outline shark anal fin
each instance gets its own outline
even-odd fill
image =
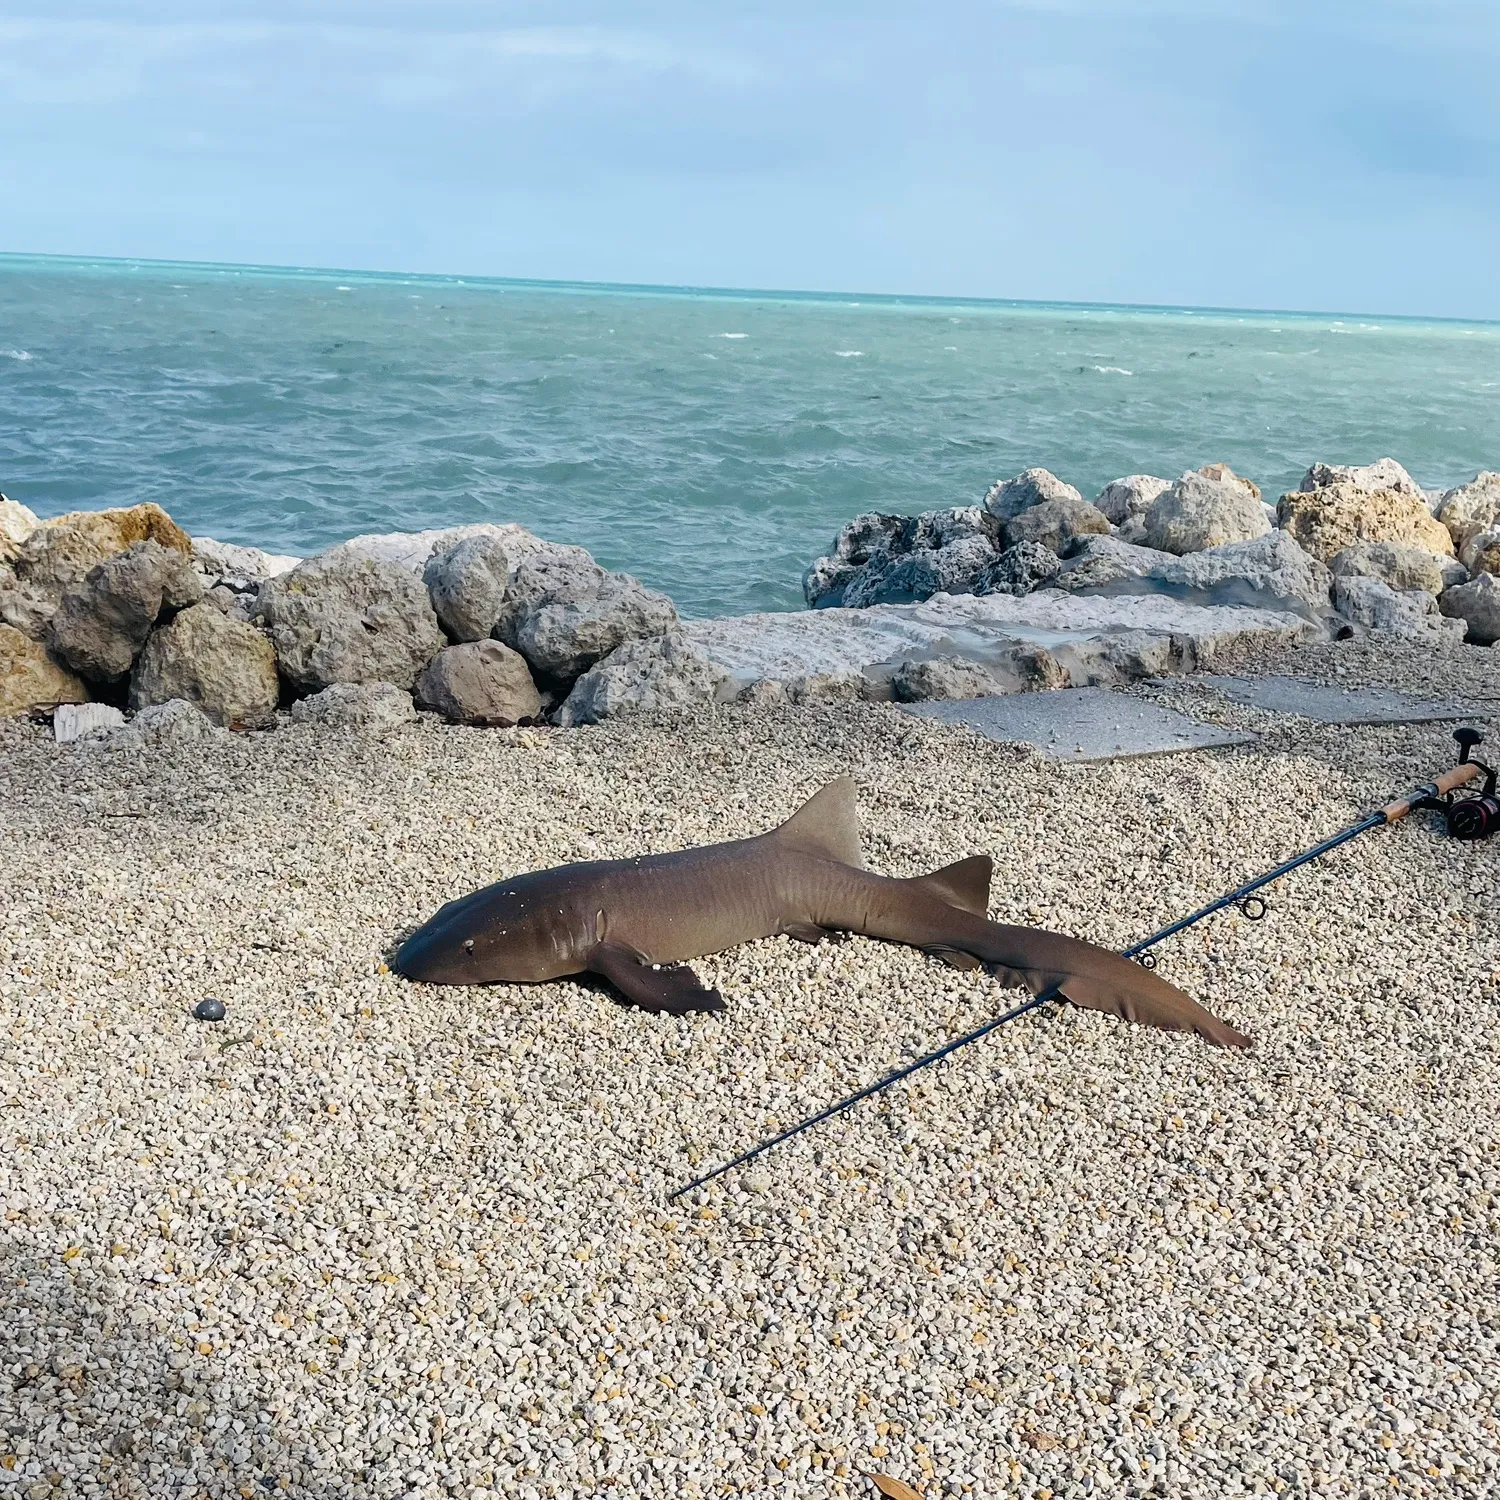
[[[722,1011],[725,1007],[720,991],[707,989],[692,970],[686,966],[654,967],[636,951],[621,944],[602,941],[588,955],[587,970],[604,978],[627,999],[650,1011],[679,1016],[702,1011]]]
[[[987,915],[993,863],[989,855],[976,855],[953,863],[929,874],[914,878],[909,882],[948,904],[982,918]]]
[[[810,922],[784,921],[778,929],[778,934],[800,942],[815,945],[844,935],[833,929],[826,928]]]
[[[982,960],[967,952],[944,944],[926,945],[922,951],[955,969],[967,971],[982,967]]]

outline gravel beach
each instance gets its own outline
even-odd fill
[[[730,1002],[718,1017],[654,1018],[576,983],[470,991],[413,986],[384,967],[394,944],[445,900],[514,871],[762,832],[834,774],[854,773],[870,866],[909,875],[976,851],[996,856],[993,914],[1123,946],[1451,763],[1450,726],[1329,728],[1228,705],[1187,680],[1144,693],[1262,735],[1256,747],[1098,766],[1065,766],[879,705],[744,708],[576,730],[468,730],[425,719],[380,738],[294,725],[148,752],[62,748],[29,723],[0,726],[0,1496],[552,1497],[869,1494],[863,1471],[893,1473],[930,1496],[1476,1495],[1500,1489],[1500,1025],[1497,845],[1444,841],[1426,816],[1368,837],[1275,886],[1264,922],[1223,915],[1162,949],[1161,970],[1257,1042],[1243,1055],[1065,1007],[1037,1013],[714,1186],[667,1207],[672,1186],[1015,1001],[1015,994],[891,944],[760,942],[694,965]],[[1500,657],[1352,642],[1257,656],[1253,667],[1500,701]],[[210,995],[228,1010],[217,1025],[191,1017]]]

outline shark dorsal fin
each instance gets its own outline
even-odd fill
[[[987,916],[993,863],[990,856],[981,854],[958,861],[929,874],[914,878],[912,882],[948,904],[981,917]]]
[[[850,776],[842,776],[830,782],[810,798],[786,821],[766,836],[781,846],[798,852],[863,868],[863,856],[857,822],[855,786]]]

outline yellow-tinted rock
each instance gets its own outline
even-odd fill
[[[1463,563],[1474,574],[1486,573],[1500,575],[1500,531],[1488,530],[1473,535],[1461,549],[1460,556]]]
[[[1446,556],[1454,555],[1453,541],[1447,528],[1433,516],[1421,498],[1391,490],[1366,492],[1352,483],[1344,482],[1308,492],[1283,494],[1278,505],[1278,522],[1308,552],[1326,563],[1345,548],[1364,541],[1387,541]]]
[[[0,718],[21,715],[34,708],[54,706],[59,703],[89,701],[89,694],[82,680],[57,663],[43,646],[9,625],[0,624]]]
[[[192,540],[158,504],[146,503],[134,507],[72,513],[44,522],[22,542],[14,562],[17,577],[59,592],[82,579],[92,567],[142,541],[149,540],[192,557]]]
[[[27,507],[0,494],[0,562],[6,562],[15,556],[21,545],[39,526],[38,518]]]
[[[1207,478],[1223,483],[1230,483],[1244,487],[1254,500],[1261,500],[1261,490],[1255,482],[1243,476],[1237,475],[1227,463],[1215,462],[1201,466],[1197,472]]]

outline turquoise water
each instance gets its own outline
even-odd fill
[[[872,507],[904,512],[974,502],[993,479],[1043,464],[1092,495],[1112,477],[1226,461],[1274,495],[1296,485],[1310,460],[1364,461],[1390,453],[1433,488],[1500,466],[1500,325],[1324,316],[661,290],[0,256],[0,490],[44,513],[155,499],[192,532],[305,554],[351,534],[491,519],[519,522],[666,589],[690,616],[801,607],[800,572],[846,518]]]

